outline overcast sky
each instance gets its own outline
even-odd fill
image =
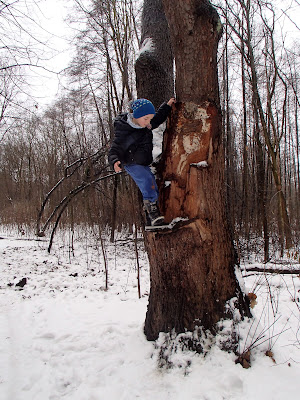
[[[26,4],[25,14],[31,14],[33,21],[30,22],[30,31],[32,31],[34,36],[41,40],[40,47],[42,58],[39,62],[39,64],[57,73],[67,67],[72,57],[72,47],[70,44],[70,40],[74,34],[66,21],[68,16],[72,11],[73,0],[29,0],[18,2],[18,5]],[[41,107],[52,102],[59,92],[59,90],[64,83],[58,75],[46,71],[38,68],[33,68],[29,71],[30,75],[30,80],[32,95],[37,98],[36,103]],[[300,31],[295,25],[300,19],[296,16],[300,14],[300,6],[297,0],[273,0],[272,4],[278,4],[278,11],[282,10],[280,20],[280,24],[282,28],[286,33],[286,40],[289,42],[300,36]],[[289,5],[294,5],[288,12],[288,17],[283,13]]]
[[[31,68],[30,73],[32,79],[29,83],[33,84],[32,91],[33,96],[37,98],[37,103],[41,106],[51,103],[55,97],[59,92],[60,87],[63,82],[60,77],[56,74],[68,66],[71,59],[72,48],[69,41],[72,37],[72,32],[66,20],[71,8],[72,1],[64,0],[38,0],[37,5],[34,9],[34,19],[37,25],[31,24],[31,29],[33,29],[35,37],[38,37],[44,45],[40,44],[40,49],[42,56],[38,64],[56,73],[47,72],[46,70],[38,68]]]

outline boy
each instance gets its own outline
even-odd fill
[[[157,226],[164,223],[164,217],[160,215],[158,204],[158,190],[154,176],[149,166],[152,162],[153,137],[152,130],[156,128],[166,120],[171,110],[172,105],[176,100],[172,98],[166,103],[162,104],[156,112],[152,103],[146,99],[137,99],[131,103],[132,113],[123,113],[116,117],[114,124],[114,128],[115,136],[108,155],[109,161],[115,172],[120,172],[123,167],[133,179],[139,188],[143,196],[143,200],[147,218],[147,224],[153,226]]]

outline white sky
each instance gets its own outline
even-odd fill
[[[50,48],[48,52],[51,58],[46,62],[46,66],[51,70],[58,72],[67,67],[71,59],[71,55],[72,49],[70,45],[71,31],[66,21],[67,16],[70,11],[70,2],[66,0],[42,0],[40,3],[40,7],[45,19],[41,19],[42,25],[45,30],[45,36],[49,35],[49,44]],[[41,78],[37,85],[38,93],[41,93],[39,100],[43,104],[51,102],[60,89],[60,78],[54,74],[48,73],[42,70],[43,71],[39,71]]]
[[[34,36],[39,38],[41,42],[39,46],[43,59],[40,59],[39,64],[57,73],[67,67],[71,59],[73,50],[70,44],[70,40],[74,34],[66,21],[68,14],[70,14],[73,0],[20,0],[17,5],[26,4],[25,14],[30,16],[35,20],[28,25],[28,29],[32,32]],[[31,86],[30,93],[37,99],[36,103],[41,107],[51,103],[59,92],[63,82],[57,75],[38,68],[30,68],[29,73],[30,77],[29,82]],[[283,15],[280,17],[280,24],[285,32],[287,32],[286,39],[289,42],[300,36],[300,30],[289,20],[291,19],[296,23],[300,20],[296,16],[300,14],[300,6],[297,0],[284,0],[280,2],[275,0],[273,4],[277,4],[278,9],[286,10],[290,4],[293,6],[288,12],[289,18]],[[46,46],[41,44],[46,42]]]
[[[73,0],[38,0],[41,10],[44,15],[42,22],[44,28],[49,31],[50,42],[55,49],[54,58],[47,63],[51,67],[56,71],[66,68],[71,58],[71,54],[72,50],[69,44],[68,38],[72,35],[71,30],[65,20],[72,7]],[[279,20],[279,24],[283,33],[278,33],[285,37],[285,43],[290,44],[300,37],[300,9],[300,3],[296,0],[272,0],[273,5],[277,5]],[[40,81],[37,85],[37,92],[41,93],[39,101],[42,103],[47,103],[54,98],[58,91],[60,84],[59,79],[52,74],[48,74],[42,72]],[[280,16],[280,11],[282,12]]]
[[[30,30],[44,45],[41,44],[37,46],[42,55],[38,63],[46,69],[38,68],[30,68],[29,74],[30,76],[31,94],[37,99],[36,103],[41,106],[51,103],[58,93],[62,83],[61,77],[56,74],[67,67],[71,59],[72,49],[70,45],[70,40],[72,37],[71,29],[66,21],[67,16],[70,12],[72,1],[66,0],[36,0],[38,7],[34,7],[32,10],[36,24],[30,24]],[[53,71],[53,73],[46,71],[45,69]],[[26,13],[31,12],[28,9]]]

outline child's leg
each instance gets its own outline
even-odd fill
[[[126,165],[125,164],[124,168],[127,172],[133,179],[139,188],[143,196],[143,200],[148,200],[151,202],[156,202],[158,199],[158,190],[155,179],[154,175],[151,171],[150,167],[136,164]]]

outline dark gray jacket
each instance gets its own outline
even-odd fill
[[[115,118],[114,127],[115,136],[108,154],[108,159],[112,168],[116,161],[120,161],[122,165],[131,164],[149,165],[153,161],[152,156],[153,142],[152,144],[153,137],[152,130],[145,128],[138,129],[131,126],[127,121],[128,117],[128,113],[122,113]],[[151,122],[152,129],[156,128],[166,120],[171,108],[168,104],[164,103],[159,108]]]

